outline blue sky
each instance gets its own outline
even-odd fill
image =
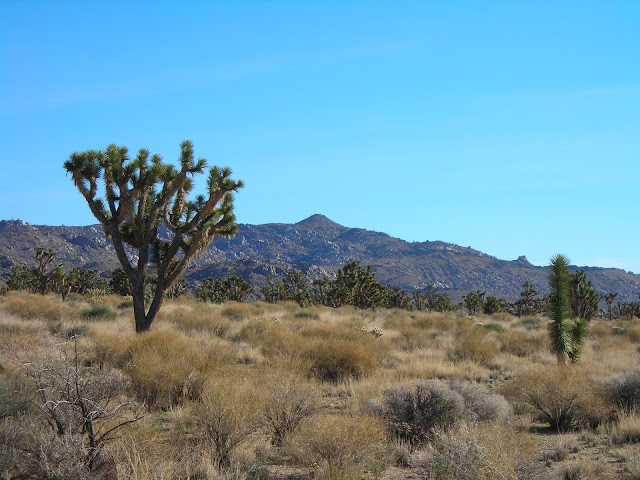
[[[236,215],[241,223],[296,222],[318,212],[343,225],[381,231],[411,241],[440,240],[472,247],[508,261],[524,254],[533,264],[544,265],[556,252],[568,255],[574,264],[618,267],[640,273],[640,2],[509,2],[505,1],[403,2],[53,2],[3,1],[0,6],[0,219],[22,219],[34,224],[77,225],[96,223],[61,166],[73,151],[104,148],[111,143],[127,146],[133,154],[144,147],[172,162],[177,159],[181,140],[193,140],[196,154],[214,165],[228,165],[247,186],[236,196]]]

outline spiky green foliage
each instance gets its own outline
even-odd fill
[[[475,313],[483,308],[485,292],[481,292],[479,289],[475,292],[470,292],[463,296],[463,302],[467,310],[469,315],[475,315]]]
[[[411,310],[413,305],[412,304],[412,297],[403,289],[399,287],[392,287],[387,287],[388,291],[388,308],[393,308],[405,310]]]
[[[551,272],[549,276],[549,292],[548,299],[550,323],[548,327],[551,339],[551,351],[557,355],[559,363],[577,363],[580,357],[581,349],[587,334],[587,319],[577,317],[573,324],[567,321],[571,312],[571,276],[569,272],[569,261],[567,257],[562,255],[556,255],[551,260]]]
[[[489,315],[500,312],[504,309],[503,308],[499,299],[490,295],[487,299],[485,304],[483,308],[484,313]]]
[[[577,270],[571,277],[571,303],[572,311],[574,316],[589,321],[598,310],[598,305],[600,297],[594,290],[590,281],[586,277],[586,273],[582,270]]]
[[[230,301],[243,302],[252,292],[254,288],[240,276],[232,276],[224,279],[214,279],[211,277],[204,279],[202,283],[198,285],[194,288],[194,295],[200,300],[204,302],[208,300],[214,303],[222,303],[226,301]]]
[[[530,282],[526,281],[522,286],[522,290],[520,294],[521,299],[516,304],[518,318],[522,315],[532,315],[538,313],[540,309],[541,300],[535,298],[540,294],[540,290],[535,288]]]
[[[361,266],[358,261],[353,261],[344,265],[342,269],[339,269],[336,277],[332,284],[332,296],[338,305],[351,305],[363,309],[375,307],[383,307],[387,306],[388,300],[388,289],[377,280],[370,265],[365,268]]]
[[[570,285],[569,262],[568,258],[564,255],[558,254],[551,259],[551,272],[549,276],[549,293],[548,297],[549,311],[548,313],[551,320],[548,327],[551,339],[551,351],[558,356],[559,362],[568,362],[572,343],[571,335],[566,322],[570,312]]]
[[[215,236],[232,237],[237,231],[233,209],[233,193],[242,187],[242,182],[231,180],[231,169],[214,167],[209,170],[207,195],[199,195],[189,201],[194,175],[204,173],[206,162],[202,157],[195,162],[192,142],[185,141],[181,143],[180,168],[164,163],[159,155],[150,156],[148,149],[141,149],[133,160],[129,157],[127,148],[113,145],[102,151],[74,152],[64,164],[64,168],[71,174],[74,183],[87,202],[91,211],[103,227],[106,236],[112,240],[118,258],[127,277],[131,283],[137,333],[148,330],[161,306],[166,292],[179,280],[194,257],[208,246]],[[151,264],[154,268],[156,289],[148,311],[145,305],[145,287]],[[158,234],[161,223],[170,231],[169,239],[161,239]],[[130,260],[125,244],[136,250],[135,260]],[[104,197],[97,197],[100,184],[104,185]]]

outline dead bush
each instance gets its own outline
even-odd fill
[[[530,442],[503,423],[494,423],[490,427],[482,426],[475,426],[463,423],[456,428],[447,432],[439,431],[435,433],[433,441],[428,450],[429,454],[421,463],[420,467],[424,470],[425,478],[444,480],[485,480],[504,479],[515,480],[521,478],[521,473],[527,468],[534,451]]]
[[[264,382],[267,387],[267,397],[265,411],[265,421],[267,428],[271,435],[272,445],[281,446],[286,435],[292,432],[318,409],[319,401],[317,388],[307,380],[299,376],[286,372],[276,372],[264,378]]]
[[[619,411],[626,413],[630,413],[634,411],[640,412],[640,369],[629,371],[611,377],[607,383],[607,388],[611,396],[612,402]]]
[[[130,404],[124,396],[126,381],[118,370],[102,371],[90,366],[85,353],[75,340],[51,346],[41,351],[18,350],[10,349],[11,361],[19,366],[19,370],[27,383],[31,384],[32,390],[29,400],[34,406],[34,421],[21,419],[20,424],[30,425],[28,430],[9,429],[13,434],[3,436],[6,449],[20,451],[26,468],[37,468],[44,478],[88,478],[88,472],[93,472],[90,477],[97,478],[105,471],[111,472],[113,468],[106,446],[114,439],[116,433],[125,426],[137,421],[141,417],[129,411]]]
[[[175,443],[181,445],[177,452],[180,457],[192,457],[203,450],[217,469],[228,469],[232,464],[233,457],[235,450],[263,425],[265,397],[258,383],[259,380],[241,376],[236,372],[228,372],[205,384],[200,402],[190,404],[187,409],[174,413],[175,432]]]

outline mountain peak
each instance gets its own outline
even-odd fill
[[[315,214],[295,224],[296,226],[300,227],[318,229],[320,228],[325,229],[344,229],[345,227],[331,220],[325,216],[321,214]]]

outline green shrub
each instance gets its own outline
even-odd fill
[[[489,323],[487,324],[483,324],[482,326],[486,329],[498,332],[504,332],[505,328],[500,324],[496,323]]]
[[[31,404],[29,397],[22,393],[16,391],[16,387],[12,382],[5,378],[0,378],[0,419],[13,416],[25,411],[29,410]]]
[[[83,318],[88,321],[114,321],[117,317],[117,313],[113,310],[107,306],[102,304],[93,304],[90,308],[83,310],[82,315]]]

